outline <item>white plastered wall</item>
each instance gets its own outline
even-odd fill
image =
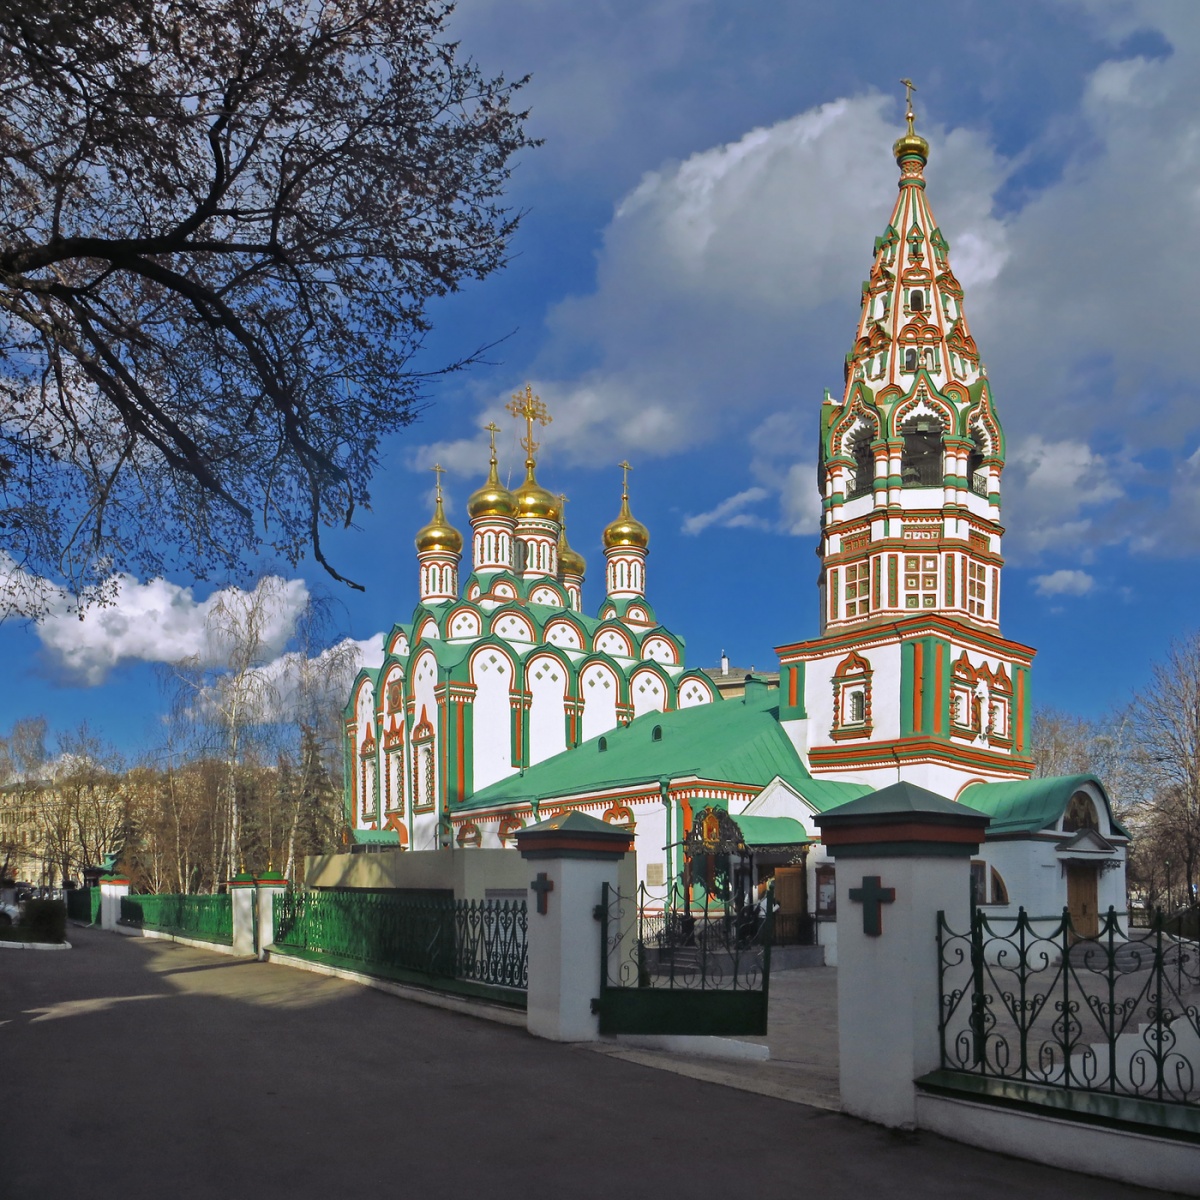
[[[567,683],[567,672],[561,662],[551,654],[534,654],[526,664],[526,688],[532,696],[529,717],[529,762],[535,764],[566,749],[566,736],[564,700]]]
[[[473,743],[472,747],[473,787],[478,790],[508,775],[512,770],[510,690],[514,673],[513,662],[495,646],[484,646],[473,654],[470,661],[470,678],[476,689],[472,705]]]

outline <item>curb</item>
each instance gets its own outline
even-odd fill
[[[0,949],[8,948],[18,950],[62,951],[73,949],[71,943],[65,941],[61,943],[46,943],[0,940]]]

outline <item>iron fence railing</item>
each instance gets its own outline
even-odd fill
[[[99,886],[94,888],[73,888],[65,891],[68,916],[71,920],[87,922],[94,925],[100,918],[100,902],[101,894]]]
[[[656,901],[643,884],[638,888],[636,909],[618,889],[608,889],[604,903],[607,979],[610,986],[748,990],[763,989],[769,976],[770,946],[775,943],[773,891],[760,911],[752,907],[738,911],[722,905],[680,905],[670,897]]]
[[[203,895],[179,894],[148,894],[122,897],[120,921],[124,924],[231,945],[233,938],[232,915],[232,900],[229,894]]]
[[[435,896],[416,896],[348,891],[295,891],[276,894],[274,901],[274,945],[283,951],[343,960],[360,965],[367,972],[415,972],[435,979],[460,980],[502,988],[524,990],[527,986],[527,915],[524,901],[471,901]]]
[[[1110,908],[1094,934],[1078,933],[1067,910],[1058,918],[1032,918],[1022,908],[1016,918],[995,918],[975,909],[968,932],[951,930],[941,913],[938,922],[941,1058],[943,1068],[1002,1079],[1200,1107],[1200,941],[1170,932],[1168,919],[1156,912],[1146,928],[1131,928],[1125,915]]]

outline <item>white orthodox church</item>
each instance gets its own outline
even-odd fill
[[[574,808],[635,829],[639,876],[646,884],[694,897],[721,887],[748,892],[773,873],[785,912],[832,919],[832,870],[812,817],[900,779],[969,805],[991,816],[986,842],[973,869],[976,900],[1000,914],[1072,910],[1078,929],[1090,929],[1109,904],[1124,909],[1126,832],[1115,818],[1102,783],[1094,777],[1030,778],[1031,649],[1000,635],[1003,433],[944,237],[926,197],[927,142],[914,132],[911,107],[907,131],[893,146],[900,173],[898,198],[874,254],[840,401],[827,393],[820,408],[822,521],[818,635],[779,646],[779,687],[748,678],[744,695],[725,700],[704,672],[686,669],[682,640],[659,624],[646,595],[647,529],[630,514],[627,477],[618,517],[604,530],[605,596],[596,618],[582,615],[585,562],[567,543],[560,502],[536,481],[533,424],[549,416],[528,387],[509,408],[526,422],[527,480],[512,493],[499,484],[494,441],[488,478],[469,501],[473,571],[460,586],[461,535],[444,518],[440,486],[433,521],[416,535],[421,597],[410,622],[390,631],[382,665],[359,673],[345,714],[347,838],[405,848],[508,846],[521,826]]]

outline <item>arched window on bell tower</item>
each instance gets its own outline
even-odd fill
[[[854,478],[850,485],[847,495],[848,499],[873,493],[875,474],[875,459],[871,444],[877,434],[873,424],[857,428],[850,437],[848,448],[854,462]]]
[[[988,481],[984,466],[986,448],[982,434],[978,428],[973,428],[971,435],[971,446],[968,457],[968,481],[970,489],[977,494],[984,496],[988,495]]]
[[[902,425],[903,445],[901,467],[902,487],[940,486],[944,476],[943,451],[943,424],[937,417],[930,415],[919,415],[911,418]]]

